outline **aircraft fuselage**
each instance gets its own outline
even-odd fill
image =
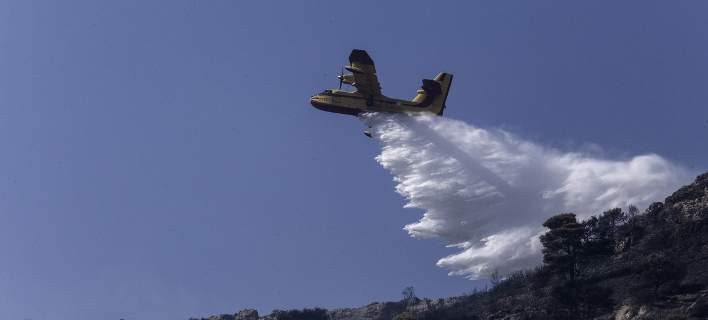
[[[355,115],[367,112],[414,112],[429,111],[425,109],[430,105],[430,101],[413,102],[406,100],[394,99],[383,96],[369,97],[365,97],[358,93],[332,89],[333,90],[327,90],[311,97],[310,102],[316,108],[325,111],[344,114]]]

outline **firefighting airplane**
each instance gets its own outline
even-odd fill
[[[315,108],[325,111],[344,114],[357,115],[368,112],[408,113],[427,112],[442,115],[445,108],[445,104],[452,81],[454,75],[447,73],[439,73],[433,80],[427,79],[422,80],[423,86],[417,91],[417,95],[411,100],[392,99],[381,94],[381,88],[377,78],[374,63],[365,50],[354,49],[349,56],[349,65],[344,68],[353,74],[343,74],[343,70],[339,77],[339,89],[328,89],[311,97],[310,102]],[[353,92],[341,90],[342,84],[348,84],[354,86],[357,90]],[[368,132],[364,132],[369,136]]]

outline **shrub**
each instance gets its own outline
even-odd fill
[[[274,310],[270,316],[278,320],[328,320],[329,318],[328,314],[326,309],[317,308],[311,309],[306,308],[302,310],[297,310],[295,309],[286,311],[280,310]]]

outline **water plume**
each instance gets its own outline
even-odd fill
[[[424,210],[422,218],[403,227],[411,236],[417,238],[442,238],[450,247],[459,248],[459,252],[440,259],[436,265],[450,270],[450,274],[463,276],[474,279],[484,277],[494,270],[504,273],[534,266],[540,263],[541,246],[537,237],[545,231],[541,225],[545,219],[554,214],[564,212],[574,212],[581,218],[615,207],[634,205],[641,208],[666,196],[689,179],[690,175],[686,170],[655,154],[639,155],[628,159],[614,160],[590,156],[579,152],[564,152],[527,141],[502,130],[482,129],[461,121],[431,115],[373,114],[362,115],[362,120],[371,127],[372,137],[381,143],[382,149],[376,160],[393,174],[397,192],[407,200],[405,207]]]

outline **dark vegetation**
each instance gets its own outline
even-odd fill
[[[329,318],[328,314],[326,309],[317,308],[311,309],[307,309],[300,310],[290,310],[286,311],[276,310],[270,316],[279,320],[298,320],[302,319],[317,320],[328,320]]]
[[[438,319],[616,319],[708,319],[708,172],[698,177],[694,183],[681,188],[661,203],[654,203],[641,214],[637,208],[631,206],[625,210],[615,208],[580,222],[574,213],[564,213],[551,217],[543,224],[548,230],[540,239],[543,246],[543,264],[532,270],[519,271],[503,277],[494,271],[491,277],[492,288],[459,297],[438,300],[418,299],[411,287],[403,291],[404,299],[399,302],[379,303],[355,309],[341,309],[329,311],[322,309],[310,309],[273,312],[267,319],[291,320],[308,319],[415,319],[419,320]]]

